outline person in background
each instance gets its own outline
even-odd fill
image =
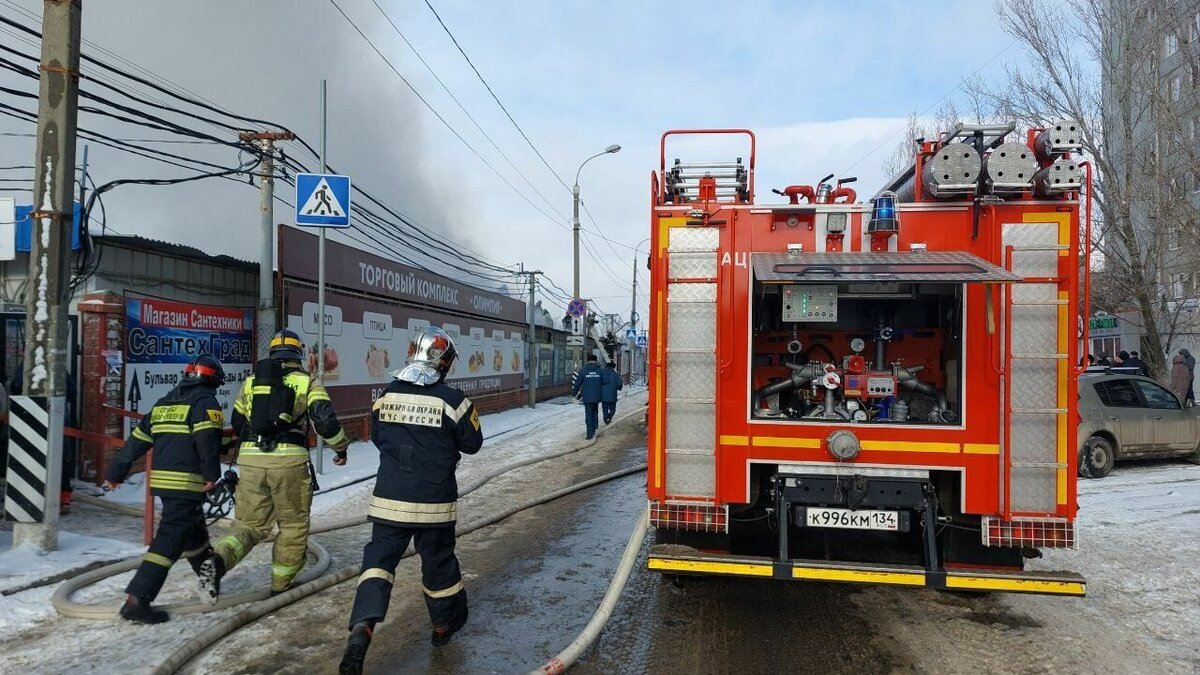
[[[623,387],[622,379],[615,369],[615,364],[610,360],[602,371],[601,394],[602,414],[606,425],[610,425],[615,414],[618,397],[618,393]]]
[[[595,355],[588,355],[587,362],[578,374],[573,385],[572,396],[581,399],[585,410],[586,440],[594,439],[598,426],[598,410],[602,397],[602,386],[603,374]]]
[[[1097,365],[1102,366],[1109,366],[1114,365],[1110,359],[1107,352],[1102,352],[1097,362]]]
[[[145,417],[140,420],[109,468],[103,486],[110,491],[125,480],[133,463],[154,447],[153,469],[150,473],[149,490],[162,501],[161,521],[136,573],[126,588],[127,598],[119,613],[121,618],[135,623],[156,624],[169,620],[168,613],[151,605],[163,586],[170,569],[180,556],[185,557],[199,577],[201,563],[212,552],[202,507],[206,494],[221,476],[220,459],[223,413],[214,393],[226,380],[221,362],[209,355],[199,355],[185,367],[179,384],[158,401]]]
[[[1146,377],[1149,373],[1147,366],[1138,356],[1138,352],[1134,351],[1129,353],[1123,352],[1121,353],[1125,367],[1130,367],[1137,368],[1138,374]]]
[[[1186,400],[1189,406],[1195,402],[1194,385],[1194,373],[1196,361],[1188,349],[1184,348],[1177,352],[1184,357],[1184,366],[1188,369],[1188,386],[1186,394]]]
[[[432,626],[431,645],[443,647],[468,619],[468,603],[459,563],[455,554],[458,487],[454,471],[463,454],[476,455],[483,441],[478,411],[465,393],[443,382],[457,355],[452,339],[444,330],[433,326],[422,329],[411,341],[406,364],[372,407],[371,436],[380,454],[379,471],[367,513],[372,525],[371,539],[364,548],[360,574],[349,621],[350,634],[339,668],[340,675],[359,675],[377,623],[384,620],[389,606],[398,565],[411,540],[421,559],[423,595]]]
[[[1186,403],[1189,388],[1191,383],[1190,374],[1185,364],[1185,358],[1180,354],[1176,354],[1173,358],[1170,373],[1169,388]]]

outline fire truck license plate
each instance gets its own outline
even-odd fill
[[[862,510],[852,511],[847,509],[811,507],[806,510],[806,525],[810,527],[818,527],[850,529],[886,530],[895,531],[899,529],[898,511]]]

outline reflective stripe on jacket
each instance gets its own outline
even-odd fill
[[[380,453],[380,468],[367,515],[372,521],[423,527],[452,525],[456,519],[457,484],[454,472],[462,453],[473,454],[479,450],[483,440],[478,413],[469,398],[461,391],[441,383],[426,387],[395,379],[374,404],[372,414],[372,439]]]
[[[211,387],[198,383],[190,383],[178,386],[157,402],[134,428],[126,442],[107,471],[106,479],[116,483],[124,481],[133,463],[153,447],[154,451],[149,485],[153,493],[166,496],[184,496],[202,500],[205,482],[215,482],[221,475],[219,456],[224,415]]]

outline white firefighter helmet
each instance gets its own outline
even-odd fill
[[[395,378],[418,385],[427,386],[440,382],[449,370],[457,354],[453,341],[445,331],[435,326],[429,326],[417,332],[410,341],[406,365],[394,374]]]

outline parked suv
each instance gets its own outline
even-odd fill
[[[1109,474],[1117,460],[1157,457],[1183,457],[1200,465],[1200,407],[1186,407],[1175,394],[1150,378],[1129,374],[1109,372],[1085,373],[1079,380],[1079,474],[1086,478],[1100,478]]]

